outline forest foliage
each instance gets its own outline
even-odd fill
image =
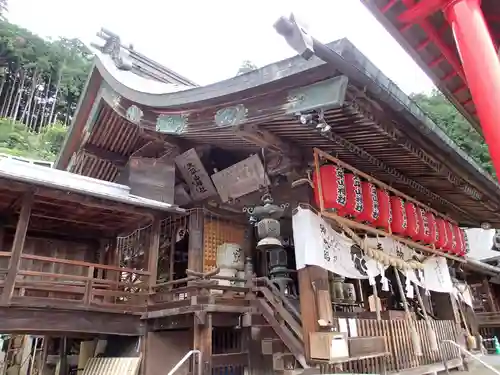
[[[495,175],[488,148],[483,138],[445,97],[439,91],[434,90],[429,94],[414,94],[410,96],[416,103],[451,139],[486,171],[492,175]]]
[[[59,38],[52,40],[46,40],[19,26],[8,22],[1,16],[7,5],[6,0],[0,0],[0,153],[9,153],[14,155],[46,160],[54,160],[61,149],[68,128],[70,124],[92,64],[92,52],[78,39]],[[440,127],[467,153],[487,171],[493,174],[493,170],[487,147],[482,138],[453,106],[437,90],[427,94],[413,94],[412,98],[433,120]],[[236,75],[244,74],[258,68],[250,61],[245,59]]]
[[[47,160],[54,160],[62,145],[67,128],[71,121],[91,67],[93,54],[80,40],[63,38],[48,40],[42,38],[23,28],[4,20],[0,20],[0,153],[8,153],[16,155]]]

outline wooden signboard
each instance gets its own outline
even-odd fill
[[[227,202],[258,190],[263,187],[269,185],[269,179],[260,160],[259,156],[255,154],[223,170],[212,175],[212,180],[222,201]]]
[[[175,162],[182,176],[189,188],[191,197],[195,201],[200,201],[210,197],[216,195],[216,191],[212,182],[197,153],[194,148],[192,148],[175,158]]]
[[[128,167],[128,182],[131,194],[163,202],[173,204],[174,200],[175,166],[170,162],[160,159],[136,157],[131,157]]]

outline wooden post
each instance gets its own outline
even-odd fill
[[[4,244],[5,232],[4,224],[0,221],[0,251],[5,251],[7,250],[3,248]]]
[[[488,303],[490,307],[490,311],[487,312],[497,312],[497,306],[495,302],[491,288],[489,282],[487,278],[484,278],[483,283],[483,287],[487,296]]]
[[[109,244],[108,250],[106,254],[107,264],[113,266],[120,267],[121,253],[121,249],[119,249],[117,245],[117,240],[115,236]],[[118,282],[120,279],[120,272],[116,271],[107,270],[104,272],[105,276],[104,279]],[[110,296],[106,296],[104,299],[105,301],[110,303],[114,303],[116,297]],[[113,284],[113,288],[117,288],[117,286]]]
[[[1,298],[1,304],[7,304],[9,303],[14,292],[15,282],[19,268],[22,252],[24,245],[33,203],[34,201],[34,194],[30,192],[23,195],[22,203],[12,247],[8,273],[6,277]]]
[[[87,280],[85,285],[85,289],[84,293],[83,302],[86,305],[90,305],[92,301],[92,292],[93,286],[94,270],[95,270],[94,266],[90,266],[88,269],[87,276]]]
[[[196,207],[191,213],[189,217],[188,228],[189,238],[188,261],[188,269],[198,272],[203,272],[204,254],[204,243],[203,239],[204,221],[204,213],[202,209]]]
[[[0,251],[6,251],[8,250],[4,248],[5,238],[5,228],[4,224],[1,220],[0,223]],[[7,257],[4,257],[0,258],[0,272],[1,272],[6,274],[9,268],[9,258]]]
[[[317,266],[307,265],[297,272],[299,288],[300,311],[301,315],[304,346],[304,353],[307,361],[311,361],[310,342],[310,334],[317,331],[319,327],[318,322],[320,316],[318,295],[317,290],[326,288],[326,294],[323,290],[322,296],[327,296],[327,301],[323,301],[330,305],[330,313],[332,304],[329,289],[329,284],[328,271]],[[309,202],[314,202],[312,191],[309,191]],[[317,153],[315,159],[318,169],[319,167]],[[321,189],[320,191],[320,197],[322,197]],[[316,291],[312,288],[314,284]]]
[[[98,262],[100,265],[104,265],[106,261],[106,247],[109,242],[108,240],[104,239],[100,239],[99,242],[99,247],[98,249],[99,253],[99,257]],[[97,278],[99,279],[103,279],[104,275],[104,271],[102,268],[98,268],[97,273]]]
[[[44,373],[45,363],[46,365],[48,354],[49,340],[53,339],[49,336],[44,336],[43,338],[42,349],[40,357],[40,361],[38,364],[38,373],[39,375],[43,375]]]
[[[159,250],[160,244],[161,224],[161,220],[156,216],[152,224],[152,228],[149,250],[147,257],[148,261],[149,282],[149,292],[152,293],[157,282],[158,264]]]
[[[60,360],[59,367],[59,371],[54,375],[66,375],[68,371],[67,370],[68,365],[67,356],[67,337],[61,337],[60,340],[59,355],[60,357],[59,362]]]
[[[300,308],[302,321],[304,345],[306,359],[310,361],[310,333],[318,331],[318,321],[320,318],[320,312],[318,307],[317,294],[313,289],[313,283],[319,287],[328,286],[328,271],[317,266],[308,265],[298,271],[299,290],[300,300]],[[329,302],[331,306],[331,300]]]
[[[210,313],[204,314],[203,312],[199,315],[195,314],[194,319],[193,331],[194,335],[193,339],[194,343],[193,348],[201,351],[201,374],[197,374],[197,361],[193,359],[193,367],[192,374],[197,375],[212,375],[212,364],[211,360],[212,356],[212,314]]]

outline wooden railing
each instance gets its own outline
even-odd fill
[[[82,261],[56,258],[29,254],[22,254],[21,259],[21,265],[18,271],[14,286],[14,292],[8,304],[14,305],[47,306],[75,308],[113,310],[123,312],[138,312],[145,311],[149,294],[149,272],[145,271],[99,264]],[[58,264],[62,268],[72,268],[74,272],[69,273],[59,272],[48,272],[43,270]],[[119,281],[124,274],[132,275],[133,282]],[[9,258],[12,253],[6,252],[0,252],[0,258]],[[31,263],[29,270],[23,265],[27,262]],[[4,275],[8,270],[3,270]],[[1,281],[0,287],[4,287]]]
[[[389,356],[363,359],[344,363],[339,370],[339,365],[321,365],[321,373],[341,372],[348,373],[383,373],[385,367],[388,373],[401,371],[423,366],[432,366],[441,364],[445,361],[450,364],[450,368],[455,367],[461,364],[461,354],[457,348],[447,345],[440,345],[439,351],[433,351],[428,338],[427,323],[423,320],[415,321],[415,327],[420,337],[423,355],[416,356],[412,347],[410,321],[403,319],[397,320],[354,319],[356,326],[356,337],[364,337],[385,336]],[[460,341],[457,325],[452,321],[430,321],[439,343],[445,340]]]
[[[293,355],[302,368],[308,368],[304,347],[303,332],[301,321],[300,314],[295,307],[290,301],[267,277],[252,279],[255,284],[254,290],[258,296],[255,302],[258,310],[273,329],[276,334]]]
[[[204,296],[209,296],[219,297],[223,299],[232,299],[240,297],[243,299],[248,293],[252,292],[252,288],[246,285],[246,280],[233,277],[218,276],[219,268],[207,273],[202,273],[186,270],[187,277],[176,280],[160,283],[153,286],[153,294],[151,299],[152,303],[157,305],[163,308],[162,304],[187,300],[193,297]],[[221,285],[218,281],[229,281],[230,285]]]

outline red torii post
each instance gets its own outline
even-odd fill
[[[480,6],[481,0],[423,0],[412,6],[398,17],[399,21],[413,24],[423,20],[437,11],[442,10],[452,29],[466,80],[474,101],[484,137],[488,146],[491,158],[499,179],[500,179],[500,123],[500,60]],[[408,0],[404,3],[414,3]]]

